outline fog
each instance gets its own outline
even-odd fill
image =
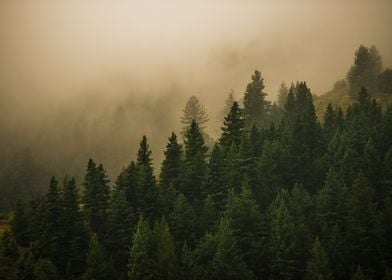
[[[305,80],[314,94],[321,94],[329,90],[335,81],[343,78],[353,61],[353,54],[360,44],[376,45],[382,55],[385,68],[392,66],[391,1],[254,1],[250,0],[148,1],[42,1],[0,0],[0,163],[2,172],[14,164],[18,154],[27,149],[45,176],[52,174],[60,176],[66,173],[80,177],[89,156],[102,161],[113,179],[135,156],[138,141],[146,134],[150,142],[156,167],[160,163],[166,141],[172,130],[177,132],[181,129],[180,118],[186,100],[192,95],[198,96],[210,117],[208,132],[215,137],[219,126],[216,118],[230,89],[234,90],[236,98],[240,99],[253,71],[257,69],[261,70],[270,100],[275,100],[281,82]]]

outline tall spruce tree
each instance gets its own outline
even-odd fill
[[[182,147],[177,141],[177,135],[173,132],[166,147],[166,151],[164,153],[165,157],[162,163],[160,175],[159,179],[159,183],[161,188],[166,189],[171,185],[178,190],[181,171],[182,161]]]
[[[263,91],[265,86],[264,85],[263,79],[261,76],[261,72],[256,69],[252,77],[252,82],[248,84],[244,96],[244,109],[245,127],[249,129],[254,125],[261,127],[267,124],[267,120],[270,104],[270,102],[266,101],[265,98],[267,94]]]
[[[132,237],[135,225],[136,224],[134,215],[123,190],[119,189],[115,189],[112,193],[112,195],[109,206],[109,210],[107,222],[107,231],[104,240],[104,244],[110,254],[111,254],[118,277],[122,279],[126,279],[127,266],[129,251],[129,247],[132,241]]]
[[[112,259],[108,257],[103,247],[100,243],[96,234],[93,234],[90,241],[88,254],[87,255],[87,268],[82,277],[82,279],[87,280],[103,280],[116,279],[115,276],[112,261]]]
[[[197,123],[202,134],[205,136],[205,131],[204,131],[206,127],[205,125],[209,120],[209,118],[204,108],[200,103],[197,97],[195,96],[191,96],[187,102],[186,105],[185,109],[183,111],[183,117],[181,118],[181,122],[183,125],[182,134],[184,137],[191,126],[193,121]]]
[[[231,227],[229,218],[221,218],[219,228],[217,235],[217,249],[212,261],[213,271],[213,279],[220,280],[250,279],[254,279],[253,273],[247,266],[243,258],[243,253],[240,248],[239,244],[233,229]]]
[[[306,270],[305,279],[310,280],[332,280],[333,278],[329,265],[328,257],[324,251],[323,247],[317,236],[311,250],[311,257],[308,262]]]
[[[78,277],[84,272],[86,264],[85,261],[85,256],[87,252],[89,239],[87,228],[86,228],[81,210],[79,206],[80,200],[77,186],[74,178],[69,179],[66,177],[63,183],[63,216],[64,238],[64,257],[66,261],[66,275],[71,278]]]
[[[244,122],[241,110],[238,103],[234,101],[227,116],[224,119],[224,125],[222,128],[222,134],[219,140],[220,145],[222,146],[223,150],[229,150],[232,144],[239,146],[241,141],[242,133],[244,126]]]
[[[153,279],[153,273],[152,269],[153,265],[151,257],[151,253],[152,239],[150,226],[148,221],[144,219],[142,214],[139,219],[138,223],[136,227],[136,231],[133,237],[132,246],[130,251],[130,255],[128,265],[128,279],[133,280],[142,280]]]
[[[205,145],[203,137],[199,129],[199,127],[195,120],[193,121],[190,128],[187,132],[185,136],[185,163],[184,170],[182,181],[182,185],[180,190],[187,198],[195,206],[202,201],[203,197],[202,198],[201,186],[205,183],[207,167],[206,158],[206,154],[208,149]]]
[[[101,163],[98,167],[93,160],[89,159],[86,173],[85,178],[83,184],[83,194],[82,198],[83,202],[83,208],[86,214],[87,220],[90,227],[92,231],[98,234],[98,236],[103,236],[105,231],[106,223],[106,215],[109,202],[110,189],[108,185],[109,181],[105,171]]]

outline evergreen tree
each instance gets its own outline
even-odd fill
[[[355,52],[355,56],[354,63],[347,74],[347,80],[349,88],[349,92],[351,95],[355,95],[361,87],[366,87],[372,95],[377,89],[377,79],[382,70],[382,61],[377,49],[373,46],[369,48],[362,45],[360,45],[359,49]]]
[[[87,167],[87,170],[83,184],[84,187],[82,200],[84,204],[83,208],[86,214],[87,220],[91,230],[98,234],[98,236],[102,236],[104,234],[106,225],[106,214],[108,206],[109,200],[109,187],[108,185],[109,181],[107,177],[106,173],[101,164],[97,166],[93,160],[89,159]]]
[[[29,226],[29,215],[26,208],[25,203],[18,199],[16,203],[15,211],[12,219],[10,224],[11,228],[11,231],[14,238],[18,245],[23,246],[25,247],[29,245],[30,241]]]
[[[183,111],[184,115],[181,119],[181,123],[184,125],[182,131],[182,135],[185,136],[187,132],[190,128],[192,124],[193,121],[195,121],[199,127],[201,133],[202,133],[204,137],[205,131],[204,131],[206,127],[205,125],[209,120],[207,113],[206,113],[204,108],[200,103],[197,97],[195,96],[191,96],[187,102],[185,109]]]
[[[238,103],[234,101],[228,114],[224,119],[224,125],[222,128],[222,134],[219,140],[219,142],[223,149],[226,150],[230,148],[233,143],[238,147],[241,141],[242,133],[244,126],[244,122],[242,117],[242,113]]]
[[[208,195],[204,201],[203,206],[202,212],[201,213],[199,222],[200,226],[200,231],[201,233],[208,232],[213,232],[216,222],[218,216],[216,211],[214,202],[212,198],[212,196]]]
[[[328,257],[324,251],[323,247],[318,238],[316,238],[311,251],[311,257],[307,265],[305,279],[314,280],[331,280],[333,279],[331,271],[329,265]]]
[[[205,146],[203,138],[198,125],[195,120],[193,121],[190,128],[187,132],[185,136],[185,163],[181,189],[181,192],[195,205],[201,202],[202,198],[201,193],[201,188],[205,181],[206,174],[207,168],[206,159],[206,155],[208,148]]]
[[[237,239],[239,248],[243,255],[244,260],[250,269],[252,270],[256,277],[260,277],[261,274],[265,272],[266,253],[264,241],[266,239],[267,235],[263,217],[255,200],[249,186],[246,182],[243,185],[241,193],[237,195],[232,190],[230,191],[224,216],[231,221],[231,226]]]
[[[112,259],[108,257],[104,249],[100,243],[95,233],[90,240],[89,250],[87,256],[87,268],[82,278],[86,280],[115,279],[114,275],[114,271],[112,261]]]
[[[63,217],[64,239],[63,243],[64,249],[63,251],[64,255],[66,270],[67,277],[78,277],[84,272],[85,266],[85,257],[88,247],[88,234],[87,229],[85,226],[83,216],[79,206],[80,201],[77,186],[74,178],[69,180],[65,177],[63,187]]]
[[[249,129],[254,125],[261,127],[267,124],[267,116],[269,111],[270,103],[264,99],[267,94],[263,92],[265,86],[264,85],[263,78],[261,78],[261,73],[256,69],[252,77],[252,82],[248,84],[244,96],[244,109],[245,127]]]
[[[289,91],[285,83],[282,81],[278,94],[278,100],[277,102],[280,109],[284,109],[284,107],[287,101]]]
[[[166,151],[164,153],[165,157],[162,163],[161,171],[159,181],[161,188],[166,189],[171,185],[177,190],[179,186],[179,180],[181,171],[182,155],[182,148],[180,144],[178,144],[176,134],[173,132],[166,147]]]
[[[213,201],[215,207],[218,211],[222,211],[225,207],[227,195],[227,191],[225,185],[224,174],[225,176],[224,167],[224,158],[220,146],[217,144],[215,144],[213,149],[209,160],[208,167],[207,181],[205,187],[203,191],[205,196],[210,195]]]
[[[133,160],[127,168],[123,169],[119,176],[118,177],[116,183],[116,188],[119,189],[123,190],[129,203],[133,208],[134,212],[138,207],[138,202],[139,200],[137,196],[138,194],[138,167],[137,169],[136,164]]]
[[[222,123],[224,119],[229,113],[232,106],[235,101],[234,95],[234,91],[232,88],[226,98],[224,107],[220,113],[219,112],[218,119],[217,117],[219,123]]]
[[[19,254],[18,253],[18,249],[15,241],[12,237],[12,236],[9,230],[5,230],[2,234],[0,242],[0,256],[2,256],[11,260],[14,261],[18,258]]]
[[[53,263],[49,260],[45,259],[40,259],[35,263],[34,268],[34,279],[39,280],[47,280],[58,279],[59,277],[57,270]]]
[[[133,230],[135,225],[135,221],[132,210],[128,203],[123,190],[119,189],[115,189],[112,193],[109,210],[107,224],[107,232],[105,236],[105,246],[113,258],[114,266],[120,278],[124,278],[126,274],[129,249],[132,239]]]
[[[137,183],[138,181],[137,190],[137,196],[136,194],[138,200],[136,205],[138,213],[143,213],[146,217],[151,218],[155,217],[156,214],[157,198],[158,191],[156,187],[156,181],[152,165],[151,152],[148,145],[146,136],[143,136],[142,140],[141,140],[138,152],[136,166],[138,172]]]
[[[271,262],[270,271],[272,279],[289,279],[293,278],[297,266],[295,256],[296,239],[295,236],[295,225],[293,219],[290,214],[287,206],[288,196],[288,192],[285,190],[281,190],[275,199],[271,204],[269,209],[270,221],[270,225],[269,246]]]
[[[131,280],[138,280],[153,279],[151,253],[151,242],[152,240],[151,231],[147,220],[144,220],[142,214],[139,219],[133,239],[128,265],[128,278]]]
[[[351,258],[353,263],[361,265],[369,271],[374,270],[380,273],[381,264],[379,260],[380,253],[380,219],[376,209],[377,205],[374,201],[374,191],[368,184],[367,180],[362,173],[359,173],[352,186],[348,202],[348,211],[347,232]]]
[[[177,275],[177,261],[176,257],[174,244],[173,237],[170,231],[169,226],[164,218],[160,222],[155,222],[153,232],[153,237],[156,248],[154,251],[153,259],[154,259],[153,265],[153,269],[154,275],[153,279],[162,280],[166,280],[175,279]]]
[[[176,245],[177,251],[182,246],[185,241],[192,246],[196,245],[195,244],[196,236],[196,214],[191,204],[187,200],[185,196],[181,192],[177,198],[174,209],[170,217],[170,227],[172,231]]]
[[[230,225],[230,221],[226,218],[222,218],[220,222],[219,229],[217,235],[218,244],[217,245],[217,250],[214,256],[213,261],[214,279],[230,280],[231,279],[253,279],[253,273],[249,269],[244,261],[242,257],[243,255],[238,245],[238,243],[233,230]]]

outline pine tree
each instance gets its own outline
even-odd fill
[[[83,207],[87,217],[87,220],[92,231],[98,234],[98,236],[102,236],[104,234],[106,225],[106,212],[108,207],[109,201],[109,189],[107,176],[102,164],[97,166],[93,160],[89,159],[87,167],[87,170],[83,184],[84,187],[82,200],[84,204]]]
[[[267,116],[269,111],[270,103],[265,100],[267,94],[263,92],[264,88],[263,78],[261,78],[261,73],[257,69],[252,76],[252,82],[248,84],[244,96],[244,109],[245,127],[249,129],[254,125],[261,127],[267,124]]]
[[[151,152],[148,145],[146,136],[143,136],[142,140],[141,140],[138,152],[136,166],[138,172],[137,183],[138,181],[137,190],[137,195],[136,195],[138,199],[137,204],[138,209],[137,210],[138,213],[143,213],[147,218],[151,218],[155,217],[156,213],[157,199],[158,191],[156,187],[156,181],[152,165]]]
[[[64,248],[63,252],[66,269],[66,273],[68,277],[77,277],[81,275],[85,268],[85,258],[88,248],[88,233],[84,223],[83,215],[79,206],[80,201],[77,187],[74,177],[69,180],[65,177],[63,187],[63,216],[64,240],[62,245]]]
[[[232,106],[235,101],[234,95],[234,91],[235,90],[231,89],[225,101],[225,105],[221,112],[219,113],[218,118],[217,117],[219,123],[222,123],[224,119],[229,113]]]
[[[63,220],[64,216],[62,196],[60,188],[58,186],[58,181],[52,176],[50,183],[49,189],[46,195],[45,202],[45,210],[43,218],[43,225],[42,234],[38,242],[39,251],[41,256],[46,257],[58,268],[59,268],[63,271],[65,265],[63,253],[64,253],[64,225]]]
[[[87,256],[87,268],[85,272],[81,278],[85,280],[115,279],[114,275],[114,271],[112,261],[112,259],[108,257],[104,249],[100,243],[96,234],[94,234],[91,238],[90,242],[89,249]]]
[[[229,150],[232,144],[239,146],[241,141],[242,133],[244,126],[244,121],[242,117],[242,113],[238,103],[234,101],[227,116],[224,119],[224,125],[222,128],[222,134],[219,140],[220,145],[222,146],[223,150]]]
[[[331,271],[329,265],[328,257],[324,251],[323,247],[317,236],[311,250],[311,257],[309,260],[307,265],[305,279],[312,280],[331,280],[333,279]]]
[[[197,203],[201,203],[202,197],[201,192],[201,188],[205,181],[206,173],[207,169],[206,158],[206,154],[208,149],[205,145],[202,135],[196,122],[193,121],[190,128],[187,132],[185,136],[185,163],[181,189],[180,191],[194,204],[192,205],[197,205]]]
[[[166,189],[171,185],[177,190],[179,186],[179,181],[181,172],[182,154],[182,148],[180,144],[178,144],[176,134],[173,132],[166,147],[166,151],[164,153],[165,157],[162,163],[161,171],[159,181],[161,188]]]
[[[284,109],[284,107],[287,101],[289,91],[285,83],[282,81],[278,94],[278,100],[277,102],[280,109]]]
[[[252,271],[250,271],[243,259],[243,254],[240,249],[236,238],[233,230],[230,225],[230,221],[226,218],[221,218],[219,228],[217,235],[218,244],[217,245],[217,250],[214,256],[213,261],[213,266],[214,274],[213,279],[221,280],[240,279],[253,279],[254,277]]]
[[[179,275],[178,279],[182,280],[195,279],[194,274],[194,258],[192,250],[188,247],[187,243],[185,240],[182,247],[180,256],[181,256],[179,264]]]
[[[137,196],[138,194],[138,167],[137,169],[136,164],[133,160],[127,168],[123,169],[122,171],[118,177],[116,183],[116,188],[119,189],[123,190],[129,203],[131,207],[133,207],[134,213],[138,206],[138,202],[139,200]]]
[[[351,95],[355,95],[361,87],[366,87],[371,94],[375,93],[377,89],[377,79],[382,70],[382,61],[377,49],[373,46],[369,48],[362,45],[360,45],[359,49],[355,52],[355,56],[354,63],[347,74],[347,80],[349,88],[349,92]]]
[[[224,216],[231,221],[231,226],[238,241],[239,248],[243,254],[244,259],[249,268],[254,272],[256,277],[260,277],[260,275],[266,268],[261,264],[265,264],[265,260],[266,254],[263,242],[267,235],[263,217],[255,200],[249,186],[245,181],[243,185],[241,193],[237,195],[232,190],[230,191]]]
[[[224,169],[224,158],[220,146],[216,144],[213,149],[209,160],[208,167],[207,181],[203,190],[205,196],[210,195],[214,203],[214,207],[219,211],[223,210],[226,204],[227,192],[225,185],[224,174],[225,176]]]
[[[177,275],[177,261],[176,257],[174,244],[173,237],[170,231],[169,226],[163,218],[160,222],[155,222],[153,230],[153,237],[156,248],[154,251],[153,260],[154,258],[153,269],[154,275],[153,279],[161,280],[165,280],[175,279]]]
[[[290,214],[287,205],[288,192],[285,190],[281,190],[275,199],[271,204],[269,209],[270,221],[270,225],[269,246],[271,262],[270,271],[272,279],[292,279],[296,271],[295,246],[296,248],[295,227],[293,219]]]
[[[351,188],[348,204],[348,209],[347,232],[351,259],[353,264],[354,263],[361,265],[368,270],[373,270],[380,271],[379,267],[380,247],[380,218],[377,212],[377,205],[374,201],[374,191],[368,184],[367,180],[362,173],[359,173]]]
[[[47,259],[39,259],[34,265],[34,272],[33,270],[34,275],[34,279],[39,280],[43,280],[58,279],[59,275],[57,269],[51,261]]]
[[[130,251],[130,255],[128,263],[128,279],[133,280],[140,280],[153,279],[151,253],[151,241],[152,239],[151,232],[148,221],[144,219],[142,214],[139,219],[133,239],[132,246]]]
[[[170,227],[172,231],[176,245],[178,251],[185,241],[191,246],[195,246],[196,234],[196,214],[191,204],[187,200],[185,196],[181,192],[177,198],[174,209],[170,217]]]
[[[216,209],[215,210],[215,205],[211,195],[208,195],[204,201],[202,210],[199,221],[200,227],[200,231],[201,233],[208,232],[213,232],[218,215]]]
[[[207,113],[206,113],[204,108],[200,103],[197,97],[195,96],[191,96],[187,102],[185,109],[183,111],[184,115],[181,119],[181,123],[184,125],[182,131],[182,135],[186,135],[187,131],[189,130],[191,126],[193,121],[195,121],[199,127],[202,134],[203,134],[204,137],[205,131],[204,131],[206,127],[205,125],[209,120]]]
[[[16,203],[15,211],[12,219],[10,224],[11,228],[11,231],[14,238],[18,245],[26,247],[28,246],[30,242],[29,229],[29,215],[27,212],[26,208],[25,203],[18,199]]]
[[[119,189],[115,189],[112,193],[112,197],[111,197],[107,222],[107,232],[105,236],[105,246],[113,258],[114,266],[120,278],[126,276],[127,266],[127,260],[129,253],[129,247],[132,241],[132,237],[135,221],[132,210],[128,203],[123,190]]]

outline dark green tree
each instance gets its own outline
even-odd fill
[[[151,257],[152,235],[150,227],[148,221],[144,219],[142,214],[139,219],[138,223],[136,227],[136,231],[134,235],[128,263],[128,279],[132,280],[134,279],[136,280],[153,279],[153,265]]]
[[[30,242],[29,223],[30,223],[29,218],[29,213],[28,213],[26,208],[25,203],[18,199],[16,203],[16,205],[13,217],[10,223],[11,229],[12,234],[16,241],[18,245],[26,247],[28,246]]]
[[[175,249],[173,237],[170,231],[168,223],[163,218],[160,222],[155,222],[152,234],[153,242],[156,247],[153,254],[153,279],[161,280],[165,280],[175,279],[177,275],[177,258],[175,253]]]
[[[203,137],[199,129],[199,127],[195,120],[193,121],[190,128],[187,132],[185,136],[185,155],[184,170],[182,181],[182,185],[180,190],[194,206],[201,202],[203,197],[202,198],[201,186],[205,183],[207,167],[206,158],[206,154],[208,149],[204,143]]]
[[[86,173],[85,178],[83,184],[83,197],[82,195],[83,206],[87,219],[89,225],[92,231],[98,234],[98,236],[103,236],[106,228],[106,214],[109,202],[110,189],[108,185],[109,181],[105,171],[101,163],[98,167],[93,160],[89,159]]]
[[[81,279],[89,280],[93,280],[116,279],[115,277],[112,260],[113,259],[109,258],[103,247],[100,243],[98,239],[96,234],[93,234],[90,241],[88,254],[87,255],[87,267]]]
[[[244,122],[241,110],[238,103],[234,101],[227,116],[224,119],[221,136],[219,140],[220,145],[221,145],[224,151],[230,149],[231,145],[234,144],[238,147],[240,145],[242,134],[244,127]]]
[[[127,200],[124,191],[116,188],[112,193],[112,196],[110,202],[107,223],[107,230],[104,241],[105,246],[113,258],[114,268],[116,269],[119,278],[126,278],[127,266],[129,251],[129,247],[132,241],[132,237],[135,225],[135,218]]]
[[[79,206],[80,200],[77,186],[74,178],[69,179],[65,178],[63,185],[63,226],[64,230],[63,234],[64,258],[67,276],[71,278],[80,276],[84,272],[86,264],[84,259],[88,249],[89,238],[87,229],[84,223],[83,215]]]
[[[234,232],[230,225],[230,220],[227,218],[221,218],[219,228],[217,235],[217,240],[218,240],[216,253],[213,258],[213,265],[212,263],[214,274],[213,279],[231,280],[238,279],[254,279],[253,273],[247,266],[247,265],[243,259],[243,251],[242,253]]]
[[[182,148],[180,144],[178,144],[176,134],[173,132],[166,147],[166,151],[164,153],[165,157],[162,163],[160,176],[159,179],[160,187],[164,189],[169,188],[171,184],[175,189],[178,189],[182,163]]]
[[[311,250],[311,257],[308,262],[306,270],[305,279],[312,280],[332,280],[333,278],[329,265],[329,261],[327,256],[320,241],[317,236]]]
[[[267,118],[269,110],[270,104],[265,98],[267,94],[263,91],[265,86],[264,85],[263,78],[261,78],[261,72],[256,69],[252,77],[252,82],[248,84],[244,96],[244,111],[245,127],[249,129],[254,125],[261,127],[267,124]]]

